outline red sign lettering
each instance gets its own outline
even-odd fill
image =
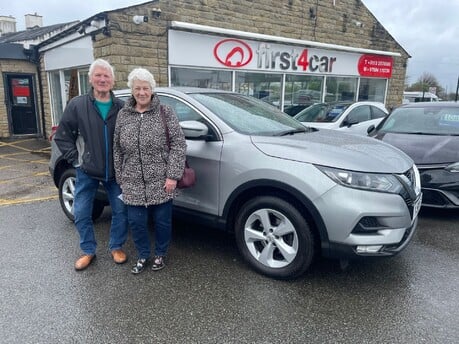
[[[389,56],[372,55],[366,54],[360,57],[358,64],[358,71],[361,76],[373,77],[386,78],[390,78],[392,74],[393,62],[393,58]]]

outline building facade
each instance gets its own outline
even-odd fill
[[[260,0],[246,1],[196,0],[170,0],[166,1],[151,1],[138,5],[96,14],[37,46],[39,62],[41,93],[40,103],[43,109],[43,134],[48,135],[52,126],[58,124],[67,101],[73,96],[87,92],[89,88],[87,73],[90,63],[96,58],[105,58],[115,67],[116,89],[126,88],[127,76],[132,69],[139,66],[147,68],[154,74],[159,86],[185,86],[206,87],[230,90],[260,98],[286,111],[296,106],[304,106],[316,101],[367,100],[381,101],[388,107],[400,104],[402,100],[407,60],[409,55],[382,26],[360,0],[317,1],[313,0],[286,0],[280,1]]]
[[[15,18],[11,17],[0,16],[0,105],[0,138],[8,138],[22,136],[43,136],[45,131],[44,125],[46,122],[44,116],[45,112],[42,106],[42,99],[41,74],[39,68],[38,51],[35,46],[67,28],[72,26],[77,22],[52,25],[43,28],[41,17],[35,14],[25,16],[27,30],[16,32],[16,23]]]

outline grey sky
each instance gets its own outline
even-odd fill
[[[459,26],[456,21],[459,13],[459,0],[363,0],[364,3],[381,23],[412,57],[409,61],[407,73],[408,83],[413,83],[425,72],[431,73],[448,92],[455,92],[459,73]],[[43,25],[49,25],[85,19],[96,13],[143,3],[148,1],[120,0],[82,0],[78,1],[70,0],[65,1],[59,0],[22,0],[18,1],[10,0],[3,0],[0,6],[0,15],[11,15],[17,19],[17,30],[25,29],[24,18],[25,14],[37,13],[43,17]]]
[[[459,27],[457,18],[459,13],[459,0],[363,0],[364,3],[381,23],[397,41],[413,57],[409,59],[407,73],[408,83],[414,83],[425,72],[430,73],[436,77],[442,87],[446,89],[448,93],[455,92],[459,74]]]

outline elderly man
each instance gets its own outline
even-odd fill
[[[123,106],[123,102],[114,97],[112,90],[114,83],[114,69],[106,60],[98,59],[91,64],[89,71],[89,81],[92,86],[88,94],[82,95],[71,99],[67,105],[54,138],[55,142],[66,160],[75,167],[76,171],[75,197],[73,206],[74,210],[75,225],[78,231],[80,239],[80,248],[83,254],[75,261],[75,269],[79,271],[87,268],[96,256],[96,243],[92,219],[92,211],[95,195],[101,181],[107,192],[112,212],[109,247],[114,263],[121,264],[127,261],[127,257],[122,248],[127,238],[127,219],[125,205],[120,198],[121,190],[114,177],[114,173],[112,147],[115,124],[118,112]]]

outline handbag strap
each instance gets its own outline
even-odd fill
[[[170,151],[170,140],[169,131],[165,117],[163,107],[164,106],[160,105],[160,116],[162,120],[163,124],[165,128],[166,141],[169,149]],[[188,168],[189,166],[187,160],[185,160],[185,167]]]
[[[166,141],[169,149],[170,151],[170,140],[169,131],[165,117],[164,112],[163,106],[161,104],[160,107],[160,116],[162,120],[165,129]]]

